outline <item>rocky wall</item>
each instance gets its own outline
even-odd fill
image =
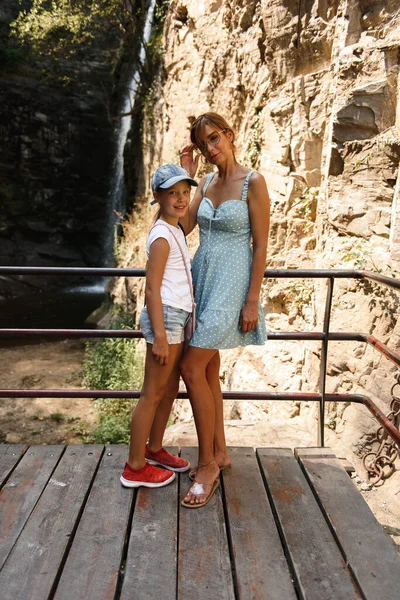
[[[143,189],[148,196],[150,175],[161,162],[177,161],[179,149],[187,143],[190,124],[198,114],[210,110],[222,113],[238,132],[239,160],[264,174],[270,192],[272,211],[268,268],[366,268],[400,276],[400,211],[399,207],[400,113],[399,89],[400,11],[396,0],[268,0],[172,0],[164,28],[164,65],[153,97],[152,118],[144,121]],[[224,384],[235,389],[314,391],[318,389],[320,345],[316,343],[268,342],[265,349],[247,348],[223,353]],[[372,333],[398,351],[398,296],[385,289],[351,280],[335,283],[331,330]],[[387,412],[394,367],[362,343],[341,344],[329,344],[328,391],[365,393],[374,397]],[[267,325],[271,331],[321,330],[327,283],[308,280],[271,280],[264,285],[262,295]],[[375,423],[362,407],[328,406],[327,419],[329,443],[335,444],[338,438],[355,458],[372,439]],[[287,418],[307,418],[310,428],[316,429],[315,407],[293,404],[283,410]],[[246,403],[227,404],[227,415],[246,416]],[[275,410],[272,405],[259,405],[260,414]],[[144,219],[151,219],[149,208],[143,209]]]

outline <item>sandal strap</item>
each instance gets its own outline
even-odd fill
[[[190,494],[196,497],[209,494],[214,484],[214,482],[209,484],[205,483],[199,483],[195,481],[190,487],[186,495]]]

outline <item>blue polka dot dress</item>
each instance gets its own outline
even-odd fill
[[[267,338],[263,311],[260,302],[258,306],[258,324],[256,329],[246,333],[242,332],[239,326],[240,312],[245,303],[250,281],[252,258],[252,250],[250,246],[251,232],[247,198],[249,180],[253,171],[250,171],[245,180],[240,200],[225,200],[216,210],[205,194],[214,174],[208,176],[203,189],[203,196],[198,210],[197,219],[200,231],[200,244],[192,263],[192,270],[197,308],[197,328],[190,342],[191,346],[210,349],[226,349],[240,346],[264,344]]]

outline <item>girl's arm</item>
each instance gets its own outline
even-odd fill
[[[253,257],[252,261],[250,282],[246,300],[241,313],[240,324],[243,332],[247,332],[256,328],[258,320],[258,304],[261,286],[263,279],[266,261],[266,252],[268,240],[270,221],[270,203],[268,191],[264,177],[260,174],[256,172],[250,177],[248,196],[250,222],[253,244]]]
[[[166,335],[162,308],[161,293],[161,285],[167,260],[169,255],[170,249],[168,241],[164,238],[157,238],[151,245],[148,259],[146,277],[146,306],[154,334],[154,342],[152,346],[152,352],[156,360],[160,365],[164,365],[168,364],[169,348]]]
[[[200,203],[202,199],[202,191],[207,177],[203,177],[200,181],[194,196],[184,217],[181,217],[179,220],[183,228],[186,235],[192,232],[195,227],[197,223],[197,214]]]

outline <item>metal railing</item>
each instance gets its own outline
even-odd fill
[[[357,394],[334,394],[326,393],[328,346],[329,341],[356,341],[368,344],[398,366],[400,366],[400,355],[373,336],[359,333],[339,332],[330,332],[330,322],[334,283],[335,279],[357,279],[373,281],[396,290],[400,290],[400,281],[375,273],[359,270],[304,270],[265,270],[264,277],[271,279],[285,278],[296,279],[327,279],[328,283],[325,305],[323,332],[268,332],[268,340],[287,340],[320,341],[322,345],[319,380],[319,393],[285,392],[245,392],[223,391],[223,398],[227,400],[245,400],[314,401],[319,402],[318,435],[318,446],[325,446],[325,402],[342,402],[363,404],[373,415],[400,449],[400,432],[368,396]],[[146,273],[145,269],[97,268],[17,267],[0,267],[0,276],[21,275],[47,275],[113,277],[143,277]],[[0,338],[32,337],[39,336],[70,338],[142,338],[142,333],[138,330],[49,329],[32,329],[0,328]],[[73,390],[69,389],[45,390],[32,389],[28,390],[0,389],[0,398],[8,397],[79,398],[139,398],[140,390]],[[187,392],[179,392],[178,398],[188,398]]]

